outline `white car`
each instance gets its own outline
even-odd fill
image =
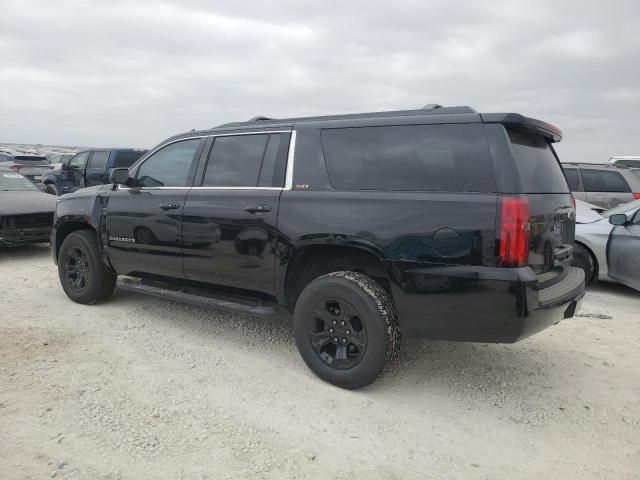
[[[635,200],[606,211],[600,214],[597,207],[576,199],[576,225],[574,255],[574,265],[581,267],[585,272],[586,283],[595,280],[613,281],[625,284],[640,291],[640,200]]]

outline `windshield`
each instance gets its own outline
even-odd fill
[[[606,211],[602,213],[602,216],[608,217],[614,214],[625,214],[636,209],[640,208],[640,198],[639,200],[635,200],[618,206],[612,209]]]
[[[18,173],[12,172],[0,172],[0,191],[39,191],[39,189],[25,177]]]

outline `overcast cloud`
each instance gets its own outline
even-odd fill
[[[165,1],[108,1],[2,0],[0,4],[0,141],[84,145],[150,147],[170,135],[193,128],[204,128],[257,115],[290,116],[413,108],[436,102],[445,105],[470,105],[480,111],[515,111],[554,123],[564,131],[564,139],[558,149],[564,161],[605,161],[612,155],[640,155],[640,4],[637,0],[601,2],[569,1],[366,1],[255,1],[218,2],[205,0]]]

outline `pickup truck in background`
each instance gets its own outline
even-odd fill
[[[59,168],[50,171],[42,177],[42,181],[48,193],[59,196],[64,194],[73,192],[82,188],[109,183],[109,174],[113,168],[128,168],[146,152],[146,150],[136,149],[120,149],[94,149],[82,151],[72,157],[61,162]]]

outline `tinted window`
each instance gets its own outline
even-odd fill
[[[579,191],[579,183],[578,172],[576,168],[565,168],[564,171],[567,182],[571,191]]]
[[[495,191],[494,174],[484,132],[480,125],[413,125],[401,126],[330,129],[322,131],[322,143],[331,184],[339,189],[404,190],[439,191],[475,191],[490,192]]]
[[[189,172],[191,165],[200,142],[200,139],[191,139],[170,144],[155,153],[142,163],[138,170],[136,185],[143,187],[174,186],[186,186]]]
[[[128,168],[147,151],[115,151],[115,158],[113,162],[113,168]]]
[[[109,151],[94,151],[91,156],[89,161],[88,168],[104,170],[106,168],[107,160],[109,155]]]
[[[216,138],[210,155],[203,183],[204,186],[238,187],[260,187],[282,186],[284,170],[281,159],[282,147],[286,142],[288,135],[276,134],[258,134],[220,137]]]
[[[629,192],[631,191],[627,183],[620,173],[610,171],[587,169],[582,168],[581,171],[585,192]]]
[[[543,136],[529,134],[513,131],[508,131],[509,137],[511,141],[514,157],[515,166],[520,183],[521,193],[557,193],[569,191],[567,181],[550,145]]]
[[[80,152],[69,161],[69,165],[71,168],[75,168],[80,169],[84,168],[86,162],[89,156],[89,152]]]

